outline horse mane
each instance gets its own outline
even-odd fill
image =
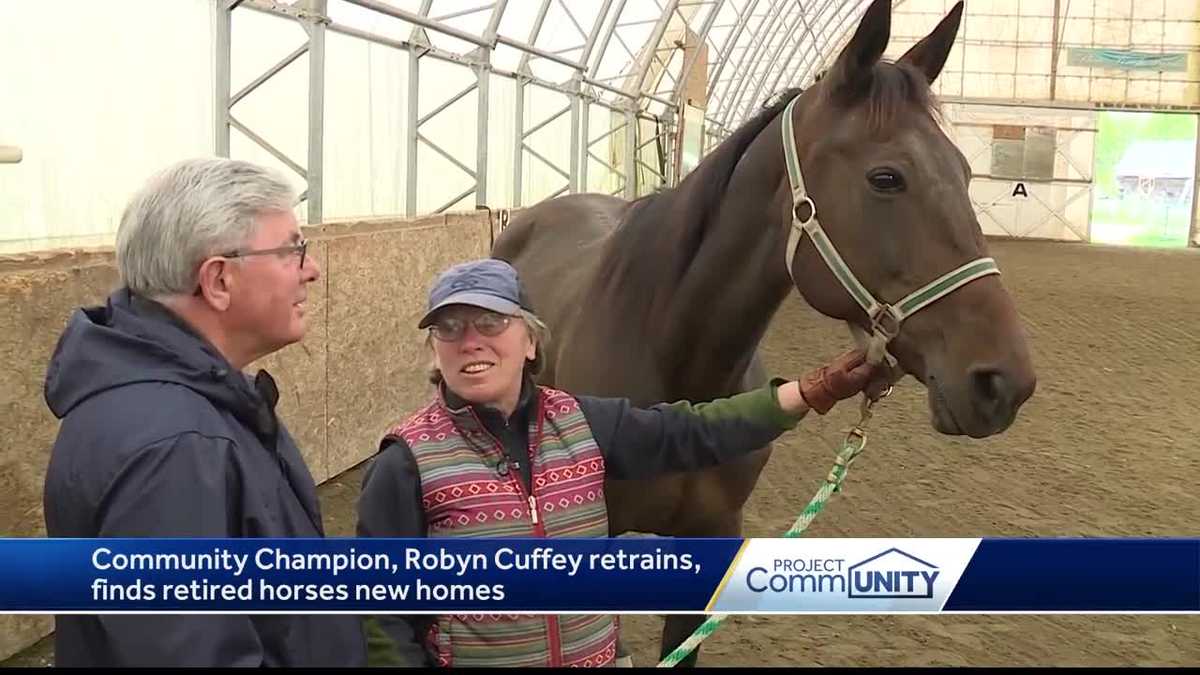
[[[739,127],[703,159],[678,185],[634,200],[624,217],[603,265],[605,276],[642,288],[651,288],[668,273],[675,281],[683,277],[711,226],[721,215],[720,205],[730,180],[744,154],[758,136],[804,89],[790,88],[769,99],[757,113]],[[825,81],[820,91],[825,103],[845,109],[866,104],[869,129],[876,135],[893,127],[897,117],[915,105],[935,118],[940,116],[939,106],[923,72],[908,63],[879,61],[864,77],[858,77],[852,86],[836,87]],[[636,259],[653,260],[654,264],[636,264]]]
[[[710,224],[719,216],[719,206],[729,182],[741,158],[760,133],[791,101],[804,91],[799,88],[790,88],[768,100],[756,114],[740,126],[713,150],[676,186],[639,198],[633,202],[620,226],[622,231],[616,239],[621,249],[608,256],[607,264],[611,273],[613,266],[624,265],[626,271],[640,269],[629,264],[635,256],[625,256],[623,252],[652,253],[653,258],[660,261],[677,260],[683,267],[674,271],[681,274],[693,256]],[[640,266],[647,278],[628,280],[636,284],[641,281],[651,282],[659,278],[663,269],[662,265]],[[686,229],[684,244],[663,236],[673,225]]]

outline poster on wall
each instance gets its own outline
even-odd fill
[[[1189,114],[1104,111],[1099,114],[1091,221],[1092,242],[1153,247],[1187,247],[1193,207],[1197,145],[1197,116]]]

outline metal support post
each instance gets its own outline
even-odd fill
[[[475,173],[476,187],[475,192],[476,196],[475,203],[477,207],[486,206],[487,202],[488,119],[489,115],[489,101],[488,97],[490,74],[490,68],[486,63],[476,67],[478,80],[477,93],[478,100],[477,127],[477,151]],[[490,60],[490,50],[482,50],[484,58]]]
[[[324,119],[325,51],[325,28],[327,0],[307,0],[309,13],[305,19],[309,29],[309,83],[307,189],[308,224],[320,224],[323,218],[323,141]]]
[[[230,157],[230,136],[229,111],[231,91],[231,55],[232,7],[224,0],[219,0],[213,3],[213,9],[215,16],[215,58],[214,81],[214,153],[222,157]]]
[[[580,166],[582,153],[580,128],[581,120],[581,113],[580,108],[581,100],[579,95],[570,95],[570,144],[569,153],[570,157],[569,180],[569,188],[572,193],[581,192],[580,185]],[[578,89],[579,81],[576,77],[573,81],[573,85]]]
[[[408,123],[406,165],[406,190],[405,211],[407,216],[411,217],[417,214],[417,191],[418,187],[417,160],[419,145],[419,94],[420,60],[422,52],[413,49],[409,52],[408,69],[408,76],[407,117]]]
[[[1196,138],[1196,158],[1193,171],[1193,188],[1192,211],[1187,245],[1193,247],[1200,247],[1200,181],[1197,177],[1200,173],[1200,128],[1198,128]],[[1200,125],[1200,115],[1196,115],[1197,124]]]
[[[519,75],[516,80],[515,117],[514,152],[513,163],[513,207],[523,206],[523,161],[525,140],[524,123],[524,102],[527,82],[525,78]]]
[[[636,138],[639,124],[636,112],[630,108],[625,111],[626,121],[625,152],[625,199],[633,199],[637,198],[637,180],[636,161],[637,145]]]
[[[579,165],[579,181],[578,192],[588,192],[588,169],[590,149],[589,139],[590,135],[590,111],[591,105],[590,101],[582,96],[579,102],[581,122],[579,127],[581,139],[580,143],[572,145],[578,147],[580,156]]]

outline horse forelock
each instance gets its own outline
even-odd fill
[[[896,127],[903,115],[908,114],[915,108],[927,114],[937,122],[941,119],[940,103],[932,91],[924,73],[910,63],[881,61],[872,67],[868,77],[861,78],[852,86],[826,87],[822,99],[825,104],[845,109],[864,105],[867,111],[866,122],[871,134],[878,136]]]

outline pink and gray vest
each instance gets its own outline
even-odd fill
[[[532,468],[532,494],[528,493],[516,471],[508,471],[504,450],[470,407],[450,411],[441,396],[408,420],[387,434],[402,439],[411,449],[419,471],[428,537],[608,537],[608,523],[603,487],[606,465],[576,398],[556,390],[538,386],[529,428]],[[615,659],[617,626],[616,616],[552,616],[498,614],[440,615],[426,636],[426,642],[442,667],[496,666],[500,667],[607,666]]]

